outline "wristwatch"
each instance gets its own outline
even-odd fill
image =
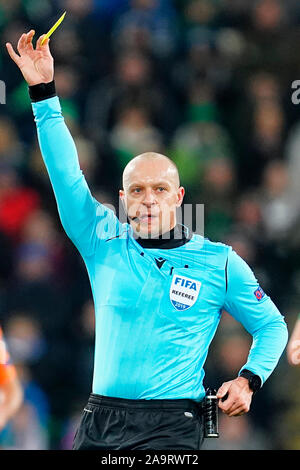
[[[239,376],[243,377],[247,379],[249,383],[249,388],[255,393],[261,388],[262,382],[260,377],[252,372],[246,369],[244,369],[240,372]]]

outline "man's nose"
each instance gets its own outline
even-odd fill
[[[143,204],[147,206],[151,206],[151,205],[155,204],[156,200],[156,199],[155,195],[151,189],[147,189],[145,192],[145,196],[143,202]]]

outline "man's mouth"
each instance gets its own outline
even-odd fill
[[[141,215],[133,217],[132,220],[134,220],[136,222],[148,223],[152,221],[157,218],[157,216],[150,214],[143,214],[145,215]]]

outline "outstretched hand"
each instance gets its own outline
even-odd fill
[[[11,43],[6,43],[7,50],[10,56],[20,69],[25,79],[29,86],[36,85],[42,83],[48,83],[52,81],[54,77],[54,61],[49,48],[49,39],[46,40],[42,46],[41,44],[45,35],[40,36],[34,49],[32,42],[35,32],[36,31],[32,30],[26,34],[22,34],[18,42],[17,48],[19,55],[14,51]]]

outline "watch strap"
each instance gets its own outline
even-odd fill
[[[246,369],[244,369],[240,372],[239,376],[248,379],[249,383],[249,388],[255,393],[261,388],[262,384],[261,378],[257,375],[250,371]]]

